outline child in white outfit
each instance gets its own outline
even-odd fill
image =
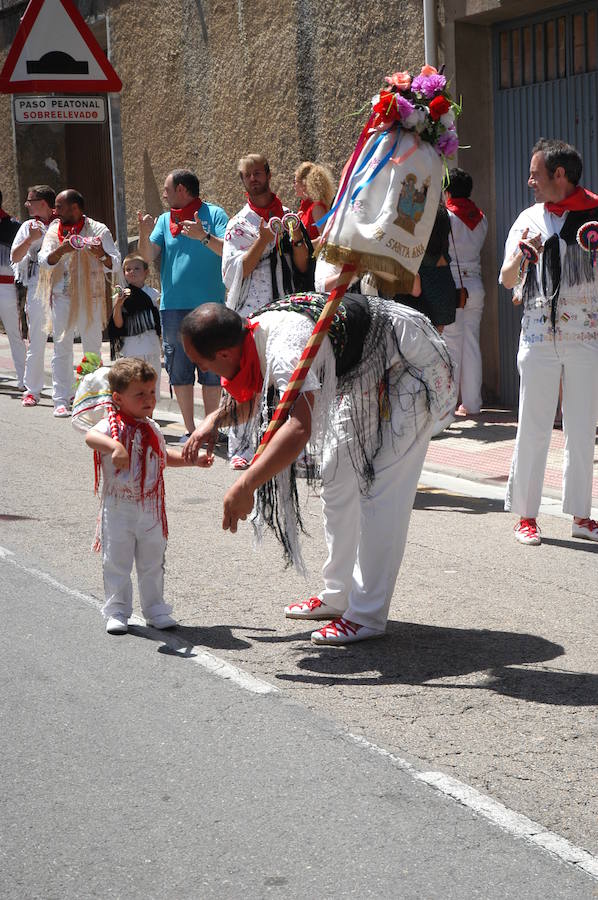
[[[158,401],[160,396],[161,353],[159,305],[160,294],[156,289],[145,285],[149,267],[147,262],[139,255],[133,254],[126,257],[123,262],[123,272],[127,287],[118,289],[111,318],[108,324],[108,330],[111,346],[111,358],[124,357],[137,357],[145,360],[157,371],[156,394]]]
[[[103,480],[99,533],[96,548],[103,551],[103,570],[106,601],[102,610],[108,634],[123,634],[127,632],[129,617],[132,613],[132,591],[131,572],[135,561],[142,611],[148,625],[161,629],[173,627],[177,623],[170,615],[172,607],[163,601],[164,561],[168,532],[165,508],[163,470],[165,466],[195,465],[184,460],[179,453],[167,448],[162,433],[151,418],[155,405],[156,372],[143,359],[131,358],[118,360],[112,367],[107,376],[116,412],[105,418],[87,432],[85,441],[94,451],[97,489],[101,473]],[[212,464],[213,457],[203,453],[196,464],[204,468]]]

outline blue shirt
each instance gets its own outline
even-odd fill
[[[221,271],[221,257],[200,242],[181,234],[174,238],[170,230],[170,211],[159,217],[149,239],[161,249],[161,298],[160,309],[193,309],[206,302],[224,302],[225,292]],[[208,233],[224,238],[228,217],[221,207],[203,201],[198,214],[204,228]]]

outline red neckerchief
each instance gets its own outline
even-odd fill
[[[82,216],[80,220],[75,224],[66,226],[60,220],[58,227],[58,237],[61,244],[73,234],[80,234],[85,224],[86,217]]]
[[[6,218],[11,218],[11,217],[1,206],[0,209],[0,220],[2,220]]]
[[[183,223],[187,220],[193,220],[195,212],[199,211],[202,205],[202,199],[196,198],[181,209],[171,208],[170,213],[170,230],[173,237],[177,237],[182,232]]]
[[[253,334],[259,323],[255,322],[247,322],[240,361],[240,367],[238,373],[231,379],[221,378],[221,385],[236,401],[241,403],[250,400],[262,389],[263,379],[260,362]]]
[[[125,413],[120,410],[116,410],[116,418],[119,424],[140,430],[142,435],[142,451],[145,453],[150,445],[159,457],[161,455],[161,446],[157,435],[147,420],[143,419],[138,419]]]
[[[267,222],[274,216],[281,218],[284,214],[284,209],[282,203],[276,194],[273,194],[270,203],[264,207],[259,207],[253,204],[247,193],[246,195],[248,204],[255,213]]]
[[[447,209],[460,219],[470,230],[474,230],[483,217],[483,213],[470,198],[454,198],[447,195],[446,204]]]
[[[548,202],[544,204],[546,211],[560,217],[566,212],[573,211],[582,211],[592,209],[598,207],[598,196],[588,190],[578,186],[573,193],[563,200],[557,203]]]

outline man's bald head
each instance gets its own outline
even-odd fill
[[[244,340],[245,332],[244,321],[238,313],[223,304],[217,303],[205,303],[188,313],[183,320],[180,327],[181,338],[186,339],[193,348],[203,357],[212,360],[218,351],[240,346]]]

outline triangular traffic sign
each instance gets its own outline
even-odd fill
[[[120,92],[122,83],[85,21],[71,0],[30,0],[0,75],[0,93],[78,92]]]

